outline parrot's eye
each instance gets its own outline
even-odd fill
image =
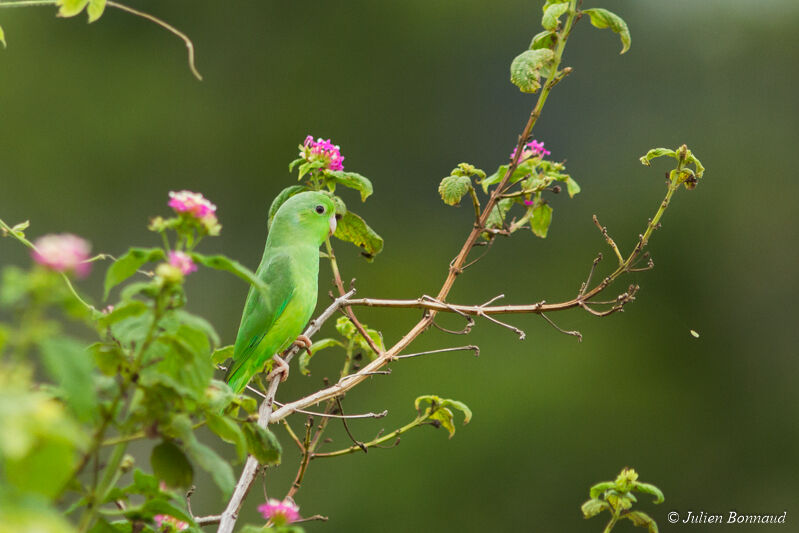
[[[317,205],[315,208],[316,213],[320,214],[324,214],[325,210],[325,207],[322,205]]]

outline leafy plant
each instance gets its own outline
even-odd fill
[[[314,392],[280,405],[274,400],[281,381],[274,376],[254,381],[246,394],[235,394],[221,378],[224,362],[232,353],[206,319],[185,310],[185,278],[201,267],[232,274],[261,291],[267,288],[247,267],[228,257],[200,252],[200,244],[222,232],[214,204],[197,192],[170,192],[171,215],[153,217],[148,225],[159,245],[131,247],[116,259],[105,253],[91,257],[88,241],[72,235],[51,235],[28,241],[28,221],[11,226],[0,220],[0,234],[31,248],[33,267],[5,266],[0,285],[0,305],[12,319],[0,324],[0,522],[11,531],[110,532],[199,531],[200,527],[217,524],[219,533],[232,533],[245,498],[259,470],[283,466],[283,445],[271,429],[279,422],[302,455],[293,484],[282,499],[270,499],[259,507],[265,521],[259,526],[245,525],[243,531],[300,532],[300,508],[294,501],[312,461],[398,445],[400,436],[422,425],[445,429],[450,438],[456,433],[456,418],[470,423],[472,412],[464,402],[433,395],[417,396],[413,421],[362,443],[349,432],[348,418],[382,418],[386,413],[345,414],[342,399],[347,391],[404,359],[455,351],[480,352],[473,344],[407,354],[410,343],[431,326],[453,334],[468,334],[480,317],[525,338],[525,331],[496,317],[500,315],[537,314],[562,333],[581,338],[580,332],[560,329],[548,315],[576,307],[601,318],[619,311],[635,299],[639,286],[632,285],[612,299],[598,299],[619,278],[654,266],[644,250],[680,185],[692,191],[704,174],[703,166],[687,146],[653,149],[640,159],[644,166],[663,156],[674,160],[665,195],[631,252],[625,255],[595,216],[594,221],[619,264],[598,282],[591,281],[602,256],[598,255],[577,295],[562,301],[498,305],[501,294],[481,304],[456,304],[446,300],[457,278],[485,254],[472,258],[475,247],[513,236],[524,227],[540,238],[547,238],[553,217],[552,196],[566,190],[570,198],[581,192],[579,184],[532,133],[550,92],[572,72],[561,65],[565,46],[576,23],[587,15],[593,25],[619,34],[623,54],[630,46],[630,31],[620,17],[602,8],[580,9],[577,0],[547,0],[542,8],[541,30],[510,64],[510,79],[522,92],[538,95],[514,150],[490,175],[468,163],[459,163],[437,186],[444,204],[458,207],[468,195],[474,214],[470,230],[437,295],[404,300],[354,298],[355,288],[346,289],[330,238],[323,248],[338,295],[304,332],[314,337],[336,313],[342,313],[331,332],[300,355],[299,345],[282,354],[285,359],[299,358],[300,375],[308,375],[318,357],[341,357],[339,379]],[[334,237],[357,247],[370,262],[383,250],[384,239],[348,205],[342,191],[354,192],[362,203],[375,193],[370,179],[346,169],[339,145],[308,135],[288,169],[298,177],[276,197],[267,214],[270,222],[281,205],[293,195],[309,190],[325,192],[334,202],[338,223]],[[637,491],[663,498],[657,488],[638,481],[634,471],[625,469],[615,481],[594,485],[582,510],[588,518],[607,510],[612,516],[606,532],[624,518],[656,532],[655,522],[643,512],[631,510]],[[366,326],[354,312],[359,307],[416,308],[424,316],[393,344],[385,343],[379,328]],[[52,0],[63,17],[85,12],[95,22],[108,5],[149,19],[185,39],[193,68],[192,42],[168,24],[115,2],[100,0]],[[189,503],[197,470],[206,470],[227,502],[219,514],[199,514]],[[75,287],[97,261],[114,260],[106,270],[102,305],[81,294]],[[229,445],[243,466],[237,480],[234,467],[196,434],[201,426]],[[324,434],[331,420],[341,420],[353,445],[326,452]],[[130,442],[147,439],[153,446],[147,461],[127,454]],[[441,312],[460,316],[466,324],[458,332],[444,328],[435,321]],[[304,432],[296,431],[291,422],[305,418]],[[0,1],[0,7],[23,5],[24,0]]]

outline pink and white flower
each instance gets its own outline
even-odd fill
[[[171,530],[180,531],[185,530],[189,528],[189,524],[172,516],[163,514],[159,514],[152,517],[158,527],[165,531],[173,531]]]
[[[282,501],[275,499],[270,499],[265,503],[258,507],[258,511],[261,512],[264,519],[271,521],[275,525],[283,525],[290,524],[296,521],[300,518],[299,511],[299,507],[289,498]]]
[[[91,247],[89,242],[72,234],[52,234],[41,237],[34,242],[35,249],[32,253],[33,259],[38,263],[56,272],[74,273],[80,278],[87,276],[91,269],[91,264],[86,262],[89,258]]]
[[[181,251],[170,251],[168,258],[170,265],[180,270],[183,275],[187,275],[197,270],[197,266],[189,255]]]
[[[209,216],[215,216],[216,206],[204,197],[201,193],[197,193],[186,190],[176,192],[172,190],[169,194],[169,199],[168,206],[178,213],[188,213],[199,220]]]
[[[310,162],[315,161],[323,161],[325,164],[324,168],[335,171],[343,170],[343,158],[340,152],[340,147],[331,143],[330,139],[324,140],[320,138],[314,141],[312,136],[308,135],[305,140],[299,155],[303,159]]]
[[[535,156],[546,157],[552,153],[544,148],[544,143],[533,139],[532,141],[524,145],[519,162],[521,162]],[[515,147],[510,155],[510,159],[513,159],[516,154],[516,149]]]

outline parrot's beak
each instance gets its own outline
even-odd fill
[[[332,215],[329,220],[330,234],[331,236],[335,233],[337,225],[337,223],[335,215]]]

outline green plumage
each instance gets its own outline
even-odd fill
[[[316,305],[318,287],[319,247],[335,228],[335,211],[333,203],[327,195],[317,192],[303,192],[288,199],[278,210],[271,224],[262,260],[255,274],[269,287],[265,292],[252,286],[247,297],[234,349],[233,362],[226,377],[233,392],[242,393],[253,376],[262,371],[275,354],[280,354],[296,340],[311,317]]]

